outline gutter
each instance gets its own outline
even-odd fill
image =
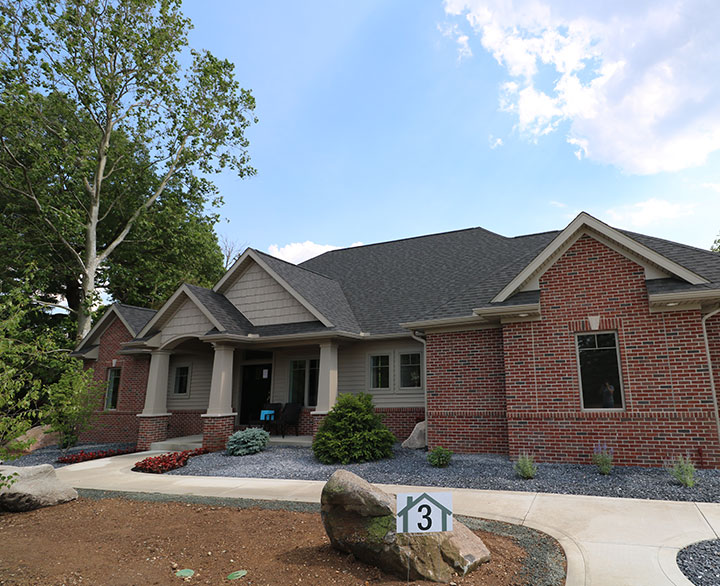
[[[424,333],[413,331],[410,336],[423,345],[423,357],[422,380],[424,391],[424,404],[426,428],[426,446],[427,448],[428,424],[428,399],[427,376],[427,365],[426,338],[424,337]]]
[[[720,312],[720,307],[703,316],[701,320],[704,340],[707,357],[710,380],[713,402],[713,406],[718,436],[718,441],[720,441],[720,415],[718,411],[718,405],[717,392],[715,384],[709,343],[707,331],[707,320]]]

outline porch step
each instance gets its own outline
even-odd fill
[[[309,447],[312,445],[313,436],[301,436],[287,435],[284,437],[281,436],[271,435],[269,442],[270,445],[298,446]]]
[[[177,437],[158,442],[153,442],[150,446],[150,450],[158,450],[168,452],[191,450],[202,448],[202,435],[193,435],[189,436]]]

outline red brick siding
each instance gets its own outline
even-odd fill
[[[154,442],[164,441],[167,437],[170,415],[158,416],[138,417],[139,427],[137,442],[137,451],[143,451],[150,449],[150,445]]]
[[[503,327],[508,421],[509,451],[512,458],[524,451],[533,452],[539,461],[587,462],[595,444],[602,441],[613,447],[618,464],[662,465],[669,456],[687,453],[697,458],[702,450],[705,465],[720,466],[720,455],[699,310],[693,310],[650,314],[644,272],[641,267],[592,238],[584,235],[540,279],[542,321],[508,324]],[[624,413],[582,412],[575,337],[577,331],[590,331],[587,316],[602,316],[601,330],[617,331],[625,408]]]
[[[386,425],[399,441],[404,441],[411,433],[418,422],[424,420],[424,407],[381,408],[377,407],[374,411],[381,415],[383,423]]]
[[[99,338],[98,360],[85,360],[85,367],[94,369],[94,380],[106,383],[108,369],[113,367],[112,360],[116,360],[115,368],[121,368],[117,409],[104,411],[104,395],[98,407],[97,414],[91,429],[79,436],[81,442],[134,442],[138,436],[139,424],[137,414],[143,410],[149,367],[149,355],[120,355],[121,344],[134,338],[119,319],[115,318]]]
[[[201,415],[206,412],[203,410],[186,411],[170,410],[171,415],[168,432],[168,438],[182,437],[184,436],[199,435],[203,433],[203,422]]]
[[[202,417],[203,427],[203,448],[213,451],[217,450],[221,450],[225,448],[228,439],[234,430],[235,415],[230,416],[212,417]]]
[[[503,338],[499,329],[460,332],[428,334],[426,354],[428,398],[428,448],[442,446],[457,452],[508,453],[508,447],[505,399],[503,354]]]
[[[315,417],[311,415],[313,408],[303,408],[300,416],[298,434],[307,436],[308,435],[314,435],[313,421]]]

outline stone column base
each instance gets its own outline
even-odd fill
[[[166,440],[168,436],[168,429],[171,414],[151,415],[141,415],[136,416],[139,418],[139,426],[137,442],[137,450],[142,451],[149,450],[151,443]]]
[[[235,414],[219,415],[206,415],[201,415],[203,423],[203,448],[210,451],[216,451],[225,449],[229,437],[234,431]]]

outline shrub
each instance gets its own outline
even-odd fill
[[[594,452],[592,456],[592,463],[597,466],[600,474],[607,475],[610,473],[613,467],[613,447],[608,448],[606,444],[598,442],[594,449]]]
[[[537,472],[537,466],[534,461],[534,457],[532,454],[522,453],[519,457],[514,466],[514,469],[517,475],[525,479],[533,479]]]
[[[195,450],[188,450],[180,452],[174,452],[146,458],[136,463],[132,470],[140,472],[160,474],[172,470],[185,466],[190,457],[196,456],[208,452],[203,447]]]
[[[681,455],[666,464],[666,467],[671,476],[681,484],[686,487],[693,487],[695,484],[695,468],[688,454],[685,458]]]
[[[371,395],[364,393],[356,395],[341,393],[335,405],[321,424],[312,445],[313,453],[318,460],[325,464],[372,461],[391,457],[395,437],[383,423],[381,417],[374,412]]]
[[[450,463],[453,452],[445,448],[438,446],[428,453],[427,460],[431,466],[438,467],[447,467]]]
[[[249,428],[234,433],[230,437],[226,445],[226,453],[230,456],[242,456],[257,453],[263,450],[268,445],[270,434],[263,429],[257,428]]]

